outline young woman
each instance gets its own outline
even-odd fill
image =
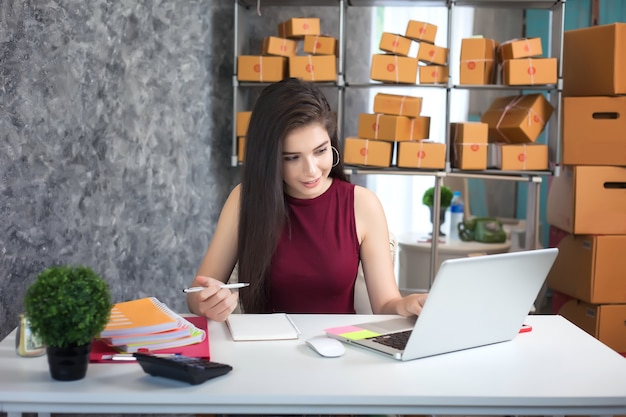
[[[242,182],[230,194],[223,208],[212,240],[192,285],[207,287],[202,291],[188,294],[187,299],[190,311],[216,321],[224,321],[241,300],[242,311],[249,313],[279,312],[302,313],[354,313],[354,289],[358,266],[362,263],[368,293],[373,312],[379,314],[418,315],[425,301],[427,294],[413,294],[403,298],[398,290],[389,249],[389,232],[383,209],[375,194],[365,188],[348,183],[339,151],[335,116],[322,92],[312,84],[294,79],[288,79],[268,86],[263,90],[253,109],[247,133]],[[237,263],[239,282],[250,282],[250,287],[232,291],[218,286],[228,280]]]

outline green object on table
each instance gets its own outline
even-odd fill
[[[475,241],[483,243],[502,243],[506,241],[506,233],[503,228],[502,224],[498,219],[490,217],[484,217],[482,218],[475,218],[462,222],[458,224],[459,235],[462,241]]]

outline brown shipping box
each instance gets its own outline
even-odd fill
[[[566,165],[601,165],[626,166],[626,97],[607,97],[567,97],[563,99],[563,125],[562,148],[562,162]]]
[[[403,168],[443,169],[445,165],[446,151],[446,144],[427,141],[418,141],[416,142],[402,142],[398,143],[398,147],[397,166]]]
[[[597,166],[564,166],[560,175],[553,177],[548,193],[547,202],[547,223],[572,234],[602,234],[613,235],[626,234],[626,168],[621,167]]]
[[[626,355],[626,327],[624,324],[626,321],[626,304],[597,305],[574,299],[568,301],[559,309],[558,313],[606,345],[622,355]]]
[[[559,254],[547,278],[547,285],[553,289],[573,297],[590,303],[603,304],[619,303],[626,304],[626,281],[624,274],[626,270],[626,235],[575,235],[569,234],[558,243]]]
[[[295,41],[290,39],[271,36],[263,38],[262,49],[262,54],[264,55],[287,56],[285,57],[296,55],[298,43]]]
[[[373,54],[372,59],[370,78],[373,80],[385,82],[409,84],[416,84],[418,67],[418,60],[414,58],[400,56],[388,54]]]
[[[337,81],[337,60],[335,55],[307,55],[305,56],[294,56],[289,58],[289,77],[299,78],[306,81],[316,82]]]
[[[525,95],[511,96],[501,97],[494,100],[489,108],[481,117],[481,122],[489,124],[489,142],[516,143],[530,143],[535,141],[544,128],[553,111],[552,107],[542,94],[527,94]]]
[[[393,142],[372,140],[354,137],[347,137],[344,142],[344,163],[350,165],[357,165],[379,167],[389,167],[391,163],[393,146]]]
[[[236,136],[241,137],[246,136],[249,123],[251,115],[251,111],[245,111],[243,112],[237,112],[236,117]]]
[[[379,48],[383,51],[398,55],[404,56],[408,56],[413,41],[410,39],[401,35],[391,33],[387,32],[383,32],[380,41]]]
[[[427,64],[431,64],[446,65],[447,63],[448,49],[446,48],[423,42],[420,42],[417,55],[417,59],[422,62]]]
[[[329,36],[315,35],[304,35],[303,52],[314,55],[337,55],[337,39]]]
[[[495,84],[497,80],[496,49],[499,45],[495,40],[484,38],[464,38],[461,42],[460,69],[460,84],[473,85]]]
[[[362,138],[391,141],[412,141],[425,139],[429,137],[430,125],[430,117],[419,116],[415,118],[411,118],[403,116],[380,114],[372,114],[362,113],[359,115],[358,136]]]
[[[278,27],[278,32],[280,37],[295,38],[301,39],[306,35],[317,35],[321,34],[320,27],[320,18],[311,18],[299,17],[297,18],[292,18],[279,24]]]
[[[541,37],[517,39],[504,42],[498,47],[498,57],[501,62],[512,59],[531,57],[540,57],[543,53],[542,48]]]
[[[412,96],[377,93],[374,98],[373,109],[374,113],[378,113],[411,117],[417,117],[420,115],[422,106],[422,97],[416,97]]]
[[[497,169],[511,171],[529,171],[527,170],[542,171],[548,169],[548,145],[534,143],[522,144],[490,143],[488,150],[488,166]]]
[[[238,55],[237,66],[238,70],[237,77],[238,81],[265,82],[274,82],[282,80],[287,77],[287,58],[274,56],[258,56]]]
[[[563,80],[563,96],[606,96],[626,94],[626,23],[615,23],[567,31],[564,31],[562,72]]]
[[[502,83],[506,85],[533,85],[556,84],[557,80],[557,62],[556,58],[523,58],[521,59],[510,59],[503,62],[502,69]]]
[[[405,34],[405,36],[414,40],[434,44],[435,42],[437,30],[437,26],[429,23],[413,20],[409,20]]]
[[[238,162],[242,163],[244,159],[245,147],[245,137],[238,137],[238,143],[237,150],[238,158]]]
[[[453,167],[466,170],[483,170],[487,168],[487,148],[488,124],[477,122],[467,122],[463,123],[450,123],[450,134],[452,146],[452,161]]]
[[[419,84],[447,84],[449,75],[448,66],[434,65],[424,65],[419,67]]]

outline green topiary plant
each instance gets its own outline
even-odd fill
[[[108,322],[112,305],[108,284],[90,268],[83,266],[72,266],[63,265],[50,267],[39,274],[35,282],[27,289],[24,301],[26,316],[34,333],[38,335],[46,346],[62,348],[89,344],[104,328]]]
[[[440,190],[440,207],[450,207],[453,196],[453,192],[452,189],[446,186],[442,186]],[[434,203],[434,193],[435,187],[430,187],[424,192],[422,200],[423,204],[429,207],[433,207]]]

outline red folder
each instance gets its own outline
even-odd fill
[[[206,332],[206,338],[202,342],[186,346],[151,351],[151,353],[160,354],[180,354],[186,356],[210,359],[208,323],[206,317],[194,316],[183,317],[199,328]],[[134,363],[134,361],[115,361],[104,357],[121,353],[101,340],[95,339],[92,343],[90,355],[90,362],[95,363]]]

